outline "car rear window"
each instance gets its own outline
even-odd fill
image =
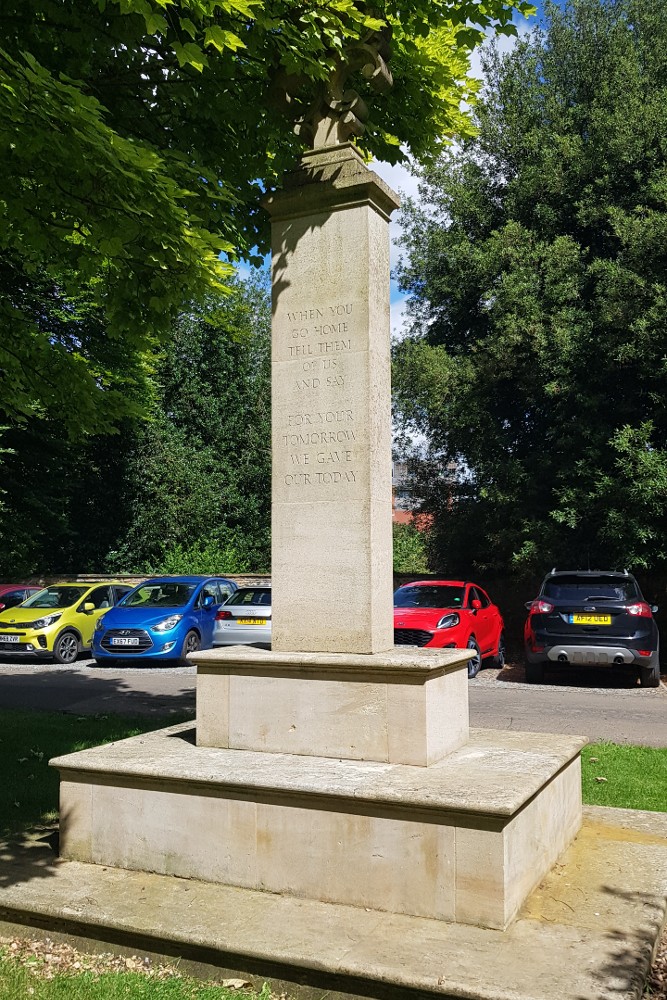
[[[241,588],[231,595],[226,604],[227,606],[232,605],[248,605],[271,606],[271,590],[264,588]]]
[[[602,575],[598,577],[588,577],[566,576],[550,579],[544,582],[543,596],[558,601],[571,601],[580,602],[596,599],[623,601],[634,600],[639,596],[637,585],[631,578],[617,578]]]
[[[458,608],[463,606],[464,587],[440,585],[441,586],[405,586],[398,589],[394,596],[394,606],[400,608],[420,607],[425,608]]]

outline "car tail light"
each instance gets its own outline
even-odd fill
[[[229,620],[233,619],[233,615],[230,611],[221,609],[216,613],[215,620]]]
[[[549,613],[554,610],[554,606],[546,601],[537,599],[532,602],[529,610],[529,614],[538,614]]]
[[[3,610],[5,607],[5,605],[1,603],[0,604],[0,610]]]
[[[638,602],[627,607],[627,613],[634,616],[647,617],[652,617],[651,607],[645,602]]]

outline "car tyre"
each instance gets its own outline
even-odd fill
[[[181,659],[187,663],[187,654],[199,650],[201,647],[201,641],[198,634],[195,630],[191,630],[186,634],[181,651]]]
[[[494,667],[501,669],[505,666],[505,639],[504,632],[500,634],[497,651],[493,658],[493,663]]]
[[[525,667],[525,678],[527,683],[540,684],[544,683],[544,668],[543,664],[535,664],[527,663]]]
[[[640,687],[658,687],[660,682],[660,667],[658,663],[654,666],[650,667],[640,667]]]
[[[480,649],[474,637],[470,637],[467,643],[467,649],[474,650],[476,654],[474,658],[468,661],[468,678],[474,678],[480,671],[482,663]]]
[[[75,662],[81,649],[79,640],[76,634],[72,631],[65,631],[59,635],[54,644],[53,655],[56,662],[65,665],[70,664]]]

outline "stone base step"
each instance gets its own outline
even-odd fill
[[[468,744],[429,767],[198,747],[191,724],[187,723],[52,760],[61,773],[61,853],[67,859],[193,878],[336,903],[498,928],[507,927],[526,897],[574,837],[581,823],[580,749],[586,741],[577,737],[474,731]]]

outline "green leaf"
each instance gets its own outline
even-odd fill
[[[214,47],[217,51],[222,52],[226,49],[230,49],[236,51],[246,47],[243,41],[237,35],[230,31],[225,30],[216,25],[213,25],[206,29],[204,41],[205,45]]]

